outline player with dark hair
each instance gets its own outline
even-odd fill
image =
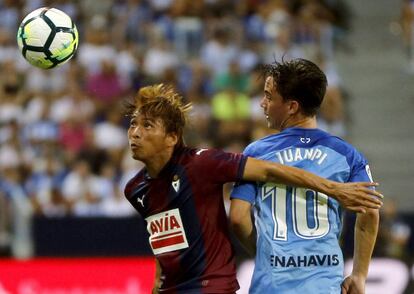
[[[264,181],[262,182],[245,182],[235,185],[231,195],[232,200],[230,212],[231,223],[237,235],[245,246],[252,252],[256,251],[255,268],[250,288],[250,293],[341,293],[341,283],[343,293],[364,293],[365,282],[371,257],[377,234],[379,218],[377,209],[367,209],[366,213],[356,215],[354,265],[352,274],[343,281],[343,258],[338,239],[341,231],[342,211],[339,203],[334,199],[328,197],[329,193],[319,192],[300,185],[296,187],[277,181]],[[316,113],[322,103],[327,84],[326,76],[313,62],[303,59],[295,59],[290,61],[275,62],[264,67],[265,84],[263,97],[261,103],[269,127],[281,131],[251,143],[244,151],[244,155],[304,169],[328,179],[341,182],[372,181],[369,167],[365,158],[348,143],[317,128]],[[254,205],[257,240],[254,235],[250,209]]]
[[[131,118],[128,136],[133,158],[144,163],[145,167],[130,180],[125,189],[125,196],[146,221],[149,234],[149,242],[156,259],[157,270],[153,293],[234,293],[239,288],[237,280],[233,249],[230,242],[223,200],[223,183],[244,180],[268,182],[282,182],[287,184],[304,186],[325,193],[343,201],[350,209],[362,210],[368,207],[379,208],[381,194],[370,189],[371,183],[343,184],[329,181],[302,170],[218,150],[212,149],[197,149],[186,147],[183,141],[182,135],[190,105],[183,105],[180,96],[171,88],[161,84],[141,88],[130,107],[129,111]]]

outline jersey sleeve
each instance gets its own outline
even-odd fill
[[[349,182],[373,182],[373,180],[369,166],[367,160],[364,158],[365,157],[356,151],[355,150],[355,154],[352,166]]]
[[[230,198],[233,199],[238,199],[246,201],[252,204],[255,202],[255,199],[257,191],[257,186],[254,182],[240,181],[242,182],[237,182],[235,183],[231,192]]]
[[[255,202],[255,199],[257,191],[257,184],[254,182],[241,180],[235,183],[231,192],[230,197],[232,199],[238,199],[246,201],[252,204]],[[244,150],[243,154],[246,156],[251,156],[253,157],[251,153],[252,146],[250,145]]]
[[[233,182],[240,181],[242,178],[245,166],[247,159],[247,157],[240,153],[231,153],[220,150],[214,149],[201,149],[196,152],[197,162],[197,167],[198,171],[202,177],[207,177],[212,178],[213,182],[220,183]]]

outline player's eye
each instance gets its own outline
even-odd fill
[[[146,121],[143,123],[143,127],[146,129],[148,129],[152,128],[152,124],[150,122]]]

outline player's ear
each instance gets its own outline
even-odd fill
[[[288,111],[290,115],[294,115],[295,114],[299,111],[300,107],[300,105],[298,101],[294,100],[290,100],[289,108]]]
[[[168,147],[173,147],[177,144],[178,140],[178,135],[175,133],[169,133],[167,134],[166,135],[166,143]]]

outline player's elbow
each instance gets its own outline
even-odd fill
[[[276,169],[275,165],[269,162],[265,161],[263,161],[262,168],[260,175],[260,179],[257,180],[260,182],[269,182],[276,181],[276,179],[275,174],[278,173],[274,170]]]
[[[245,180],[252,181],[265,182],[269,181],[270,176],[272,172],[271,170],[272,168],[271,164],[267,161],[261,160],[255,158],[249,157],[246,164],[244,171],[243,179]]]
[[[285,166],[279,163],[267,161],[264,161],[263,167],[262,170],[262,178],[259,182],[277,182],[275,183],[283,182],[286,184],[292,182],[290,181],[296,177],[300,177],[300,176],[297,171],[293,171],[292,172],[291,167]]]

